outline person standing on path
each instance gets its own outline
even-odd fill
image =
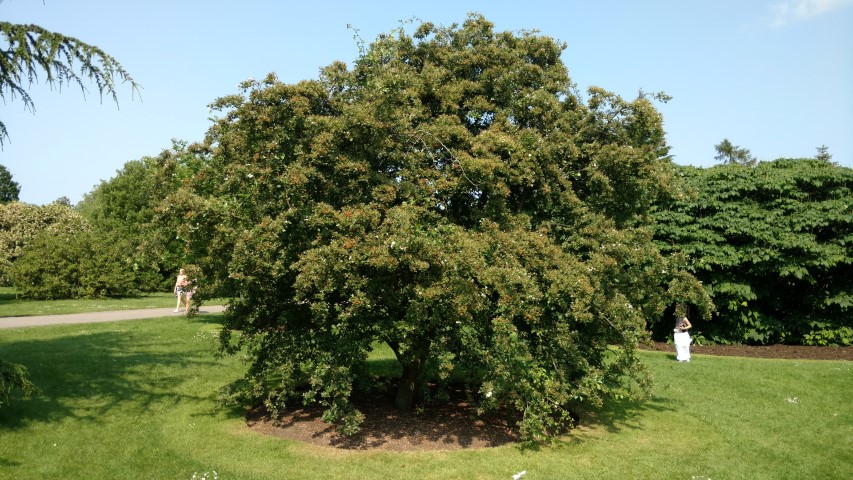
[[[688,332],[688,330],[693,327],[686,315],[678,315],[677,313],[673,337],[676,349],[676,359],[680,362],[690,362],[690,345],[692,340]]]
[[[173,312],[176,313],[180,311],[179,309],[182,297],[184,298],[185,306],[185,314],[189,311],[190,302],[189,287],[189,282],[186,275],[185,270],[181,268],[175,282],[174,290],[177,300],[176,306]]]

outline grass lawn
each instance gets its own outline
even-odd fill
[[[142,478],[171,479],[214,478],[224,479],[423,479],[508,479],[524,469],[524,479],[853,479],[853,410],[850,396],[853,379],[852,362],[763,360],[694,355],[692,363],[680,364],[667,353],[650,352],[642,354],[657,379],[653,398],[642,404],[627,402],[609,404],[594,423],[580,428],[557,444],[533,450],[510,446],[473,451],[399,453],[333,450],[270,437],[248,431],[239,410],[216,406],[214,390],[240,375],[241,366],[236,358],[215,359],[214,354],[220,314],[188,319],[172,317],[138,321],[0,330],[0,358],[26,365],[42,394],[0,408],[0,479],[135,479]]]
[[[176,302],[175,296],[170,293],[151,293],[135,297],[124,298],[90,299],[36,301],[16,298],[14,287],[0,287],[0,317],[46,315],[92,312],[103,311],[174,307]],[[215,299],[204,303],[208,305],[220,305],[225,303],[225,299]]]

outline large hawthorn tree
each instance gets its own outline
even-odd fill
[[[320,78],[287,85],[271,75],[262,81],[246,80],[241,94],[221,98],[211,106],[222,114],[208,133],[206,166],[167,202],[184,217],[179,232],[211,281],[208,290],[225,289],[235,294],[223,333],[224,349],[245,351],[251,364],[244,379],[234,384],[233,395],[261,397],[275,409],[294,401],[325,405],[327,418],[353,432],[361,416],[351,403],[355,390],[372,381],[365,366],[371,349],[382,343],[390,347],[403,369],[396,392],[396,407],[405,410],[422,401],[428,380],[466,379],[483,410],[503,406],[523,412],[522,430],[529,439],[539,437],[566,423],[573,406],[625,391],[627,378],[645,379],[634,349],[646,330],[674,300],[691,302],[707,313],[709,300],[696,280],[681,269],[677,257],[663,258],[654,247],[646,223],[647,207],[668,189],[671,167],[661,117],[646,94],[628,102],[599,88],[591,88],[585,101],[576,91],[560,58],[563,44],[532,32],[496,32],[484,17],[471,14],[463,24],[441,28],[425,22],[410,36],[401,28],[363,47],[352,69],[338,62],[322,69]]]

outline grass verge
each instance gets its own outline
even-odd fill
[[[641,354],[657,378],[653,397],[644,403],[612,402],[593,420],[554,445],[532,450],[509,446],[474,451],[393,453],[344,451],[310,446],[253,433],[246,428],[241,410],[216,406],[214,391],[240,374],[242,367],[236,358],[215,359],[219,314],[190,319],[165,318],[126,322],[12,329],[0,331],[0,358],[26,365],[42,394],[26,399],[17,399],[0,410],[0,478],[30,479],[53,478],[120,479],[152,478],[187,479],[215,474],[221,479],[317,478],[375,478],[508,479],[522,470],[527,472],[523,479],[750,479],[853,478],[853,455],[848,444],[853,435],[853,414],[849,400],[853,362],[764,360],[695,355],[691,364],[675,363],[671,354],[651,352]]]
[[[176,302],[175,296],[169,293],[150,293],[136,297],[120,298],[94,299],[44,300],[32,300],[17,298],[14,289],[9,287],[0,287],[0,317],[50,315],[105,311],[174,307]],[[223,305],[227,299],[213,299],[205,302],[206,305]]]

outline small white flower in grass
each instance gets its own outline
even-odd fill
[[[526,471],[522,471],[512,476],[513,480],[518,480],[522,478],[526,473]]]
[[[790,397],[786,399],[789,403],[794,404],[798,404],[799,402],[799,401],[798,397]]]
[[[490,390],[485,394],[486,398],[491,398],[493,394],[493,392],[494,391]]]

